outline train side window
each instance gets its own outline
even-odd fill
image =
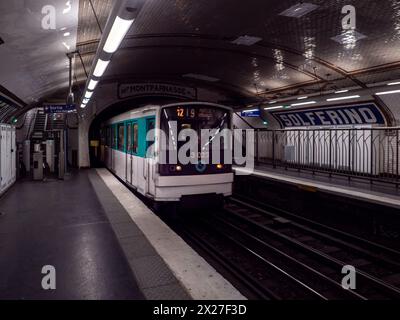
[[[111,127],[111,146],[114,150],[116,148],[117,144],[116,142],[117,138],[115,127],[113,124]]]
[[[118,127],[118,150],[123,151],[124,151],[124,143],[125,125],[123,124],[119,124]]]
[[[127,125],[127,153],[132,153],[132,125],[133,124],[129,123]]]
[[[133,137],[132,150],[134,154],[137,154],[138,152],[138,125],[139,124],[135,123],[133,125]]]
[[[107,128],[107,146],[110,147],[111,147],[112,143],[111,132],[111,128],[109,125]]]
[[[155,138],[154,136],[154,132],[153,130],[152,134],[148,137],[147,136],[150,131],[155,129],[155,119],[153,118],[149,119],[147,119],[146,124],[146,138],[151,138],[150,139],[150,141],[146,141],[146,155],[148,155],[150,157],[154,157],[154,155],[153,154],[149,155],[147,153],[149,149],[154,143]]]

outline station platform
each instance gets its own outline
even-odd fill
[[[396,209],[400,209],[400,189],[388,184],[376,183],[371,184],[368,180],[362,181],[355,179],[351,179],[336,177],[329,177],[329,175],[313,175],[312,173],[293,170],[287,170],[280,168],[275,168],[268,166],[256,166],[254,170],[238,167],[234,168],[235,174],[246,175],[250,175],[265,179],[284,183],[310,189],[348,198],[355,199],[365,202],[390,207]]]
[[[17,183],[0,198],[0,299],[87,299],[91,300],[106,299],[148,299],[166,300],[209,299],[240,300],[245,299],[237,290],[169,228],[119,181],[105,169],[93,169],[71,173],[64,181],[50,180],[43,182],[26,181]],[[56,271],[56,290],[44,290],[41,285],[44,275],[40,272],[45,265],[54,266]]]

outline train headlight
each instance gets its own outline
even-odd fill
[[[224,168],[225,167],[221,164],[219,164],[215,167],[218,167],[216,168],[220,170]]]

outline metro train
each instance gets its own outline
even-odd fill
[[[232,109],[218,104],[196,102],[192,103],[180,103],[164,105],[149,105],[131,110],[110,119],[101,125],[101,142],[100,147],[102,160],[106,167],[129,186],[141,194],[157,203],[170,203],[200,196],[210,196],[220,199],[232,195],[232,186],[234,177],[231,164],[225,163],[223,154],[224,142],[219,146],[221,154],[220,163],[212,164],[203,164],[199,161],[201,152],[195,155],[191,154],[190,157],[198,157],[197,163],[192,162],[185,164],[179,161],[170,161],[171,149],[166,148],[165,145],[172,146],[177,150],[185,143],[176,139],[172,134],[168,136],[166,144],[161,143],[161,136],[163,132],[166,134],[170,132],[172,122],[176,125],[178,135],[183,129],[192,129],[200,135],[200,130],[207,129],[219,131],[232,128]],[[202,139],[198,139],[198,149],[211,153],[211,144],[200,146]],[[160,154],[164,154],[166,161],[160,161]]]

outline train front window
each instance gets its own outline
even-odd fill
[[[167,139],[166,144],[168,146],[172,146],[174,149],[179,148],[187,142],[183,141],[177,141],[173,134],[175,129],[175,135],[179,135],[183,130],[190,129],[195,130],[199,138],[199,152],[208,152],[213,145],[210,140],[214,140],[212,136],[201,146],[201,138],[202,130],[208,130],[216,136],[224,129],[229,129],[230,119],[230,112],[222,108],[214,107],[190,106],[180,106],[176,107],[164,108],[161,114],[161,128],[166,135]],[[220,146],[221,150],[224,149],[224,139],[222,138],[220,142]]]
[[[230,119],[229,115],[229,111],[221,108],[213,107],[194,107],[192,106],[188,107],[178,107],[164,108],[162,114],[162,129],[167,133],[172,127],[167,123],[176,121],[178,125],[178,130],[191,129],[196,130],[200,134],[202,129],[207,129],[214,130],[212,129],[222,130],[228,128]]]

